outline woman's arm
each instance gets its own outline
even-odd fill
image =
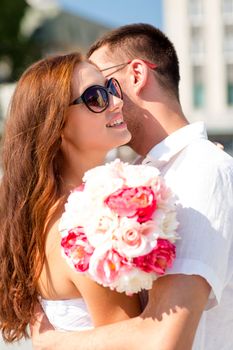
[[[48,322],[44,317],[43,313],[38,312],[38,320],[32,327],[32,336],[33,346],[35,350],[63,350],[67,349],[72,350],[110,350],[140,350],[143,348],[147,350],[190,350],[192,345],[197,326],[210,292],[210,286],[202,277],[193,275],[170,275],[158,279],[150,293],[149,302],[145,310],[141,316],[118,323],[96,328],[90,331],[65,333],[51,330],[44,331],[39,328],[46,330],[49,326]]]
[[[138,315],[141,313],[140,301],[138,295],[128,296],[124,293],[120,293],[113,291],[98,284],[83,274],[77,272],[71,268],[61,254],[61,237],[58,228],[58,219],[50,229],[47,237],[46,250],[47,264],[45,264],[41,277],[40,289],[44,297],[48,299],[65,299],[82,297],[86,304],[94,325],[95,327],[125,320]]]
[[[117,322],[131,318],[136,316],[140,314],[141,310],[139,298],[137,294],[132,296],[128,296],[124,293],[120,293],[113,291],[98,284],[93,281],[87,277],[75,272],[70,269],[69,273],[71,280],[79,291],[84,299],[90,313],[93,322],[95,327]]]

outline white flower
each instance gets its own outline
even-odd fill
[[[137,293],[143,290],[143,289],[147,290],[151,289],[153,285],[153,281],[156,280],[157,277],[155,273],[147,273],[137,268],[135,268],[122,274],[121,275],[111,286],[111,289],[117,289],[115,290],[121,293],[121,292],[125,292],[125,293],[130,295],[131,294]]]
[[[106,198],[110,194],[121,188],[124,184],[124,178],[122,175],[122,171],[123,163],[118,160],[112,163],[101,166],[96,167],[86,172],[82,180],[85,182],[85,191],[90,194],[92,198],[101,199]]]
[[[134,166],[136,165],[126,165],[124,169],[124,175],[126,182],[127,186],[131,187],[146,186],[150,186],[152,182],[156,178],[158,177],[160,173],[158,169],[152,166],[140,165]]]
[[[156,225],[156,231],[158,234],[159,238],[169,239],[168,240],[173,243],[179,238],[178,234],[176,232],[178,226],[178,222],[176,219],[176,213],[175,211],[167,212],[162,211],[164,210],[159,209],[157,210],[156,210],[153,216],[153,220]]]
[[[114,231],[118,228],[118,217],[115,213],[111,213],[110,209],[106,207],[96,208],[96,211],[93,207],[89,212],[90,215],[83,225],[86,235],[90,243],[93,247],[97,247],[104,243],[104,242],[109,241],[113,244],[113,240],[112,239]]]
[[[59,223],[59,231],[69,230],[75,227],[79,226],[83,226],[88,219],[89,219],[89,215],[88,214],[91,207],[92,202],[90,198],[83,192],[77,191],[73,191],[68,198],[68,200],[66,204],[65,205],[65,212],[63,213]]]

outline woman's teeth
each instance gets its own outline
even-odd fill
[[[109,123],[105,126],[109,127],[113,127],[119,125],[120,125],[124,122],[122,121],[124,120],[121,119],[117,120],[111,123]]]

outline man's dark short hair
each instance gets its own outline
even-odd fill
[[[107,33],[94,43],[90,48],[87,54],[88,58],[95,51],[101,47],[105,46],[109,47],[110,56],[118,59],[120,61],[129,59],[140,58],[159,65],[155,72],[158,81],[163,88],[174,95],[175,95],[179,101],[179,83],[180,79],[179,68],[179,61],[174,46],[164,33],[150,24],[136,23],[138,24],[131,24],[122,26]]]

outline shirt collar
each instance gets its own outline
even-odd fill
[[[191,143],[196,140],[201,139],[207,139],[207,135],[206,128],[203,122],[194,122],[196,123],[189,124],[177,130],[167,137],[162,141],[151,149],[145,158],[142,162],[142,164],[146,164],[151,163],[156,166],[162,166],[166,164],[169,160],[184,148]]]

